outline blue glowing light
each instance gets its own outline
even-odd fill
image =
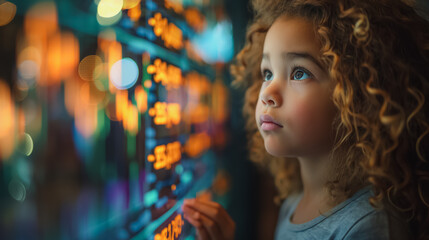
[[[191,41],[201,56],[205,61],[209,63],[222,62],[226,62],[231,60],[233,56],[233,47],[232,26],[229,21],[223,21],[218,23],[212,27],[208,27],[204,32],[200,34],[195,36]]]
[[[131,87],[135,84],[137,80],[139,75],[139,71],[138,67],[136,63],[133,59],[129,58],[125,58],[120,60],[113,64],[110,70],[110,79],[113,85],[117,88],[123,90],[123,89],[127,89]]]

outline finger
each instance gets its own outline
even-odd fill
[[[213,207],[216,207],[220,205],[220,204],[209,199],[197,197],[198,198],[195,198],[196,201],[209,205]]]
[[[235,230],[235,223],[224,209],[219,203],[213,202],[201,202],[194,199],[186,199],[184,202],[184,207],[188,208],[192,208],[206,216],[210,218],[218,224],[222,232],[225,237],[232,236]]]
[[[184,206],[188,206],[193,208],[199,212],[200,212],[210,218],[214,219],[218,219],[219,217],[223,217],[222,215],[223,208],[219,205],[221,204],[214,203],[210,203],[210,204],[203,202],[201,202],[195,199],[185,199],[184,202]]]
[[[184,218],[193,226],[196,228],[201,227],[202,227],[202,226],[201,222],[191,217],[187,214],[184,214]]]
[[[221,231],[219,227],[215,221],[195,210],[192,207],[185,205],[183,207],[184,214],[185,212],[186,219],[193,221],[199,221],[203,226],[208,233],[211,239],[223,239],[223,236]]]
[[[184,205],[182,209],[185,214],[189,217],[191,217],[195,220],[200,220],[200,217],[201,213],[189,206],[185,205]]]
[[[197,239],[202,240],[210,240],[209,234],[205,228],[199,220],[195,219],[187,214],[184,214],[184,218],[196,229]]]
[[[202,226],[197,228],[196,227],[196,231],[197,239],[200,240],[211,240],[211,239],[206,229]]]
[[[224,239],[223,235],[219,227],[216,222],[204,215],[200,215],[200,217],[202,224],[209,234],[210,238],[216,240],[220,240]]]
[[[196,201],[202,204],[204,204],[213,208],[217,210],[219,214],[223,217],[225,217],[225,220],[232,220],[229,215],[226,211],[222,205],[216,202],[205,199],[196,199]]]
[[[221,220],[217,222],[224,236],[228,239],[232,239],[234,238],[235,228],[235,223],[228,213],[223,207],[222,205],[216,202],[212,201],[208,199],[201,198],[197,198],[196,200],[201,203],[215,208],[219,210],[218,214],[220,215]]]

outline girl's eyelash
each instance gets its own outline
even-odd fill
[[[303,67],[298,65],[296,65],[292,67],[293,71],[292,69],[292,75],[291,73],[292,77],[297,70],[301,70],[307,74],[308,74],[310,78],[313,78],[313,74],[310,71]]]
[[[310,78],[313,78],[314,76],[310,71],[303,67],[298,65],[294,65],[293,67],[292,65],[292,71],[291,75],[293,76],[293,75],[297,70],[301,70],[307,74],[308,74]],[[266,73],[266,71],[270,71],[269,69],[265,68],[261,70],[261,74],[262,78],[264,78]]]
[[[261,76],[264,77],[266,71],[270,71],[269,70],[265,68],[261,70]]]

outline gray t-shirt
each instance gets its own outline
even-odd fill
[[[379,210],[372,207],[369,202],[369,198],[373,193],[369,185],[357,192],[350,198],[323,214],[308,222],[301,224],[293,224],[290,220],[292,215],[302,196],[302,193],[288,197],[283,203],[281,207],[275,234],[275,240],[300,239],[353,239],[366,240],[411,239],[407,223],[395,214],[388,214],[386,210]]]

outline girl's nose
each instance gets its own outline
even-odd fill
[[[276,82],[271,82],[268,86],[263,89],[261,93],[261,100],[264,106],[275,107],[279,107],[282,103],[282,98],[279,87]]]

